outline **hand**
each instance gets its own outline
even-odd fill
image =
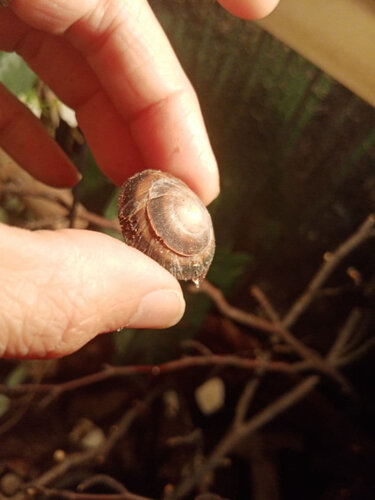
[[[183,179],[207,204],[217,196],[219,189],[217,166],[208,140],[196,95],[169,45],[146,0],[33,0],[12,0],[9,8],[0,10],[0,50],[17,51],[66,104],[74,109],[81,127],[101,169],[113,182],[120,184],[134,172],[148,168],[162,168]],[[30,232],[0,224],[0,355],[11,357],[54,357],[72,353],[99,333],[125,327],[164,328],[176,323],[184,313],[184,301],[178,282],[164,269],[141,253],[105,235],[91,231],[71,230]],[[73,186],[80,179],[75,167],[46,133],[37,119],[0,85],[0,145],[36,178],[50,185],[61,187]],[[267,12],[259,9],[262,4],[267,10],[276,0],[219,0],[229,10],[240,3],[243,9],[237,13],[245,17]]]

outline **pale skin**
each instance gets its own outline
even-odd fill
[[[63,101],[75,110],[81,127],[101,169],[114,183],[120,184],[133,173],[148,168],[161,168],[181,178],[208,204],[219,194],[219,179],[217,166],[207,135],[196,95],[146,0],[13,0],[8,8],[0,8],[0,50],[18,52]],[[73,352],[99,334],[124,327],[141,328],[166,328],[179,321],[184,311],[184,299],[178,282],[154,261],[119,241],[97,232],[80,230],[29,231],[0,224],[0,356],[22,358],[46,358],[63,356]],[[52,186],[72,188],[79,180],[79,175],[71,162],[46,134],[37,119],[0,85],[0,146],[36,178]],[[263,17],[273,10],[279,0],[218,0],[221,5],[235,15],[248,19]]]

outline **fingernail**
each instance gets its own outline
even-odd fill
[[[185,309],[185,303],[181,294],[173,290],[158,290],[145,295],[141,300],[135,313],[129,321],[127,327],[142,328],[167,328],[177,323],[181,318]]]

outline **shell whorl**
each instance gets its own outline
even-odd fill
[[[130,178],[121,188],[118,202],[119,218],[125,242],[131,246],[135,247],[155,260],[180,280],[191,280],[198,281],[204,278],[212,261],[215,245],[213,228],[210,215],[203,203],[185,183],[169,174],[154,170],[146,170]]]

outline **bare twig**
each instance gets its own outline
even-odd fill
[[[327,357],[327,360],[332,363],[336,362],[339,364],[340,360],[340,356],[345,352],[345,349],[354,332],[358,326],[363,317],[362,311],[356,308],[351,311],[351,312],[346,320],[337,337]]]
[[[347,354],[344,353],[340,358],[337,363],[337,366],[345,366],[351,363],[352,363],[363,356],[364,354],[375,346],[375,338],[370,338],[365,342],[352,351],[347,353]]]
[[[121,233],[120,227],[119,223],[117,219],[110,220],[103,217],[99,215],[82,208],[77,212],[77,218],[80,218],[94,225],[103,229],[110,229],[119,233]]]
[[[0,193],[10,194],[21,197],[39,198],[53,202],[61,206],[67,210],[67,217],[71,210],[71,205],[58,196],[48,192],[40,192],[9,185],[0,185]],[[111,220],[105,218],[88,210],[81,206],[79,210],[75,214],[76,217],[104,229],[110,229],[115,231],[121,233],[120,225],[117,219]]]
[[[245,420],[246,414],[248,410],[250,404],[254,397],[257,390],[259,386],[260,380],[257,378],[252,379],[245,387],[244,391],[240,397],[236,407],[235,415],[233,423],[233,427],[237,427],[240,425],[242,425]]]
[[[81,182],[76,185],[71,190],[73,198],[70,208],[69,213],[69,227],[73,229],[77,215],[77,211],[78,207],[81,188]],[[83,140],[83,142],[80,146],[80,149],[78,157],[77,166],[79,172],[82,176],[87,164],[88,150],[89,152],[88,146],[86,140]]]
[[[66,216],[62,215],[39,218],[35,220],[25,221],[23,225],[25,229],[35,230],[49,228],[56,228],[67,222],[66,221]]]
[[[21,198],[23,197],[38,198],[47,200],[57,204],[69,211],[70,207],[69,203],[68,203],[60,197],[50,192],[42,192],[15,186],[13,185],[8,185],[2,184],[0,187],[0,193],[9,194],[17,196]]]
[[[124,493],[128,491],[123,484],[118,481],[112,477],[105,474],[98,474],[83,481],[78,485],[77,490],[82,492],[98,484],[107,486],[117,493]]]
[[[62,476],[67,472],[82,464],[86,464],[94,461],[97,454],[97,448],[93,448],[82,452],[74,453],[67,455],[65,459],[61,462],[55,465],[35,480],[27,485],[27,489],[32,488],[38,488],[42,487],[51,483],[55,480]]]
[[[238,444],[282,413],[305,397],[320,382],[320,377],[316,375],[312,375],[305,379],[248,420],[244,421],[243,417],[245,405],[254,390],[251,384],[246,388],[241,397],[239,403],[241,408],[237,410],[233,423],[228,432],[215,448],[205,463],[198,468],[188,477],[182,480],[180,484],[167,496],[168,500],[176,500],[184,497],[191,492],[202,479],[205,476],[215,469],[225,456],[227,456]],[[341,349],[345,349],[346,342],[349,339],[361,318],[356,309],[349,316],[345,324],[338,334],[337,338],[327,357],[327,362],[336,363],[341,355]]]
[[[36,392],[32,390],[23,397],[23,404],[19,407],[17,411],[14,411],[8,419],[3,422],[0,426],[0,435],[6,433],[20,421],[28,411],[35,396]]]
[[[68,490],[59,489],[55,488],[48,488],[40,486],[35,486],[27,490],[29,497],[33,498],[36,493],[41,493],[45,499],[51,498],[69,500],[152,500],[150,498],[134,494],[127,491],[122,493],[106,494],[80,493]]]
[[[284,318],[282,322],[285,327],[288,328],[295,324],[298,319],[310,305],[318,293],[321,287],[327,280],[343,259],[368,239],[375,236],[375,214],[370,214],[357,230],[332,253],[327,254],[324,262],[308,285],[306,289],[302,294],[293,304]]]
[[[22,406],[15,412],[4,422],[0,426],[0,435],[10,430],[14,426],[22,419],[29,409],[38,391],[37,389],[43,377],[45,370],[40,370],[37,375],[35,383],[33,384],[34,388],[31,388],[23,397]]]
[[[271,321],[276,324],[281,323],[281,320],[279,315],[265,294],[258,286],[253,286],[251,289],[251,293],[254,297],[259,303]]]
[[[193,431],[186,435],[180,436],[175,436],[168,439],[166,443],[169,447],[185,446],[187,445],[189,446],[194,445],[202,441],[202,433],[201,429],[197,428],[193,430]]]
[[[315,387],[319,380],[319,376],[311,376],[306,379],[257,414],[247,422],[232,428],[219,443],[207,460],[200,468],[195,470],[193,474],[182,481],[168,497],[168,500],[175,500],[183,498],[192,491],[202,478],[216,468],[223,458],[231,452],[237,445],[242,440],[272,420],[281,413],[298,401]]]
[[[222,292],[206,281],[202,283],[199,290],[190,287],[191,292],[202,291],[210,297],[222,314],[237,322],[256,329],[270,333],[276,333],[304,359],[308,361],[317,369],[338,382],[346,391],[350,393],[350,386],[344,377],[335,369],[333,365],[328,363],[314,350],[308,347],[291,333],[289,329],[298,319],[309,306],[319,292],[321,287],[344,258],[366,240],[375,236],[375,215],[371,213],[352,236],[340,245],[334,252],[327,255],[325,261],[300,297],[294,303],[281,322],[277,313],[262,291],[256,287],[252,289],[252,293],[262,306],[271,321],[265,320],[251,313],[235,308],[227,302]]]
[[[213,352],[206,346],[201,342],[198,341],[194,339],[189,339],[182,342],[182,346],[186,348],[191,348],[195,349],[198,353],[205,356],[209,356],[213,354]]]
[[[293,363],[288,363],[280,361],[275,361],[269,362],[263,359],[250,359],[244,358],[234,355],[224,355],[210,354],[206,356],[188,356],[158,365],[107,366],[101,371],[82,377],[58,384],[22,384],[12,387],[8,387],[5,385],[0,385],[0,391],[6,393],[23,393],[32,390],[41,393],[48,393],[47,397],[44,401],[44,407],[57,397],[66,392],[74,390],[112,378],[136,375],[144,375],[159,376],[163,374],[170,373],[190,368],[212,366],[224,368],[235,368],[252,372],[264,367],[267,371],[284,373],[288,374],[292,373],[301,372],[312,368],[311,364],[305,361]]]
[[[350,392],[350,386],[346,380],[334,367],[330,365],[315,351],[307,346],[297,338],[279,322],[273,323],[257,316],[251,313],[246,312],[231,305],[227,302],[222,292],[205,279],[201,284],[199,289],[194,291],[200,291],[208,295],[214,302],[219,311],[233,320],[253,328],[270,333],[276,333],[299,354],[302,358],[312,365],[319,371],[329,376],[333,379],[337,381],[346,392]]]
[[[81,465],[98,461],[103,461],[110,452],[117,442],[128,430],[132,424],[142,412],[146,408],[154,401],[161,391],[161,387],[158,387],[147,395],[142,402],[137,402],[133,407],[126,411],[117,424],[113,426],[109,434],[108,438],[97,446],[84,452],[70,454],[66,456],[65,460],[57,464],[26,486],[29,488],[37,487],[36,488],[44,487],[63,475],[70,470]]]
[[[195,286],[190,286],[189,289],[192,293],[205,293],[213,301],[220,312],[225,316],[239,323],[252,328],[270,333],[278,333],[278,327],[273,324],[273,323],[254,314],[244,311],[233,306],[227,302],[221,290],[215,287],[209,281],[205,280],[200,283],[199,289]]]

